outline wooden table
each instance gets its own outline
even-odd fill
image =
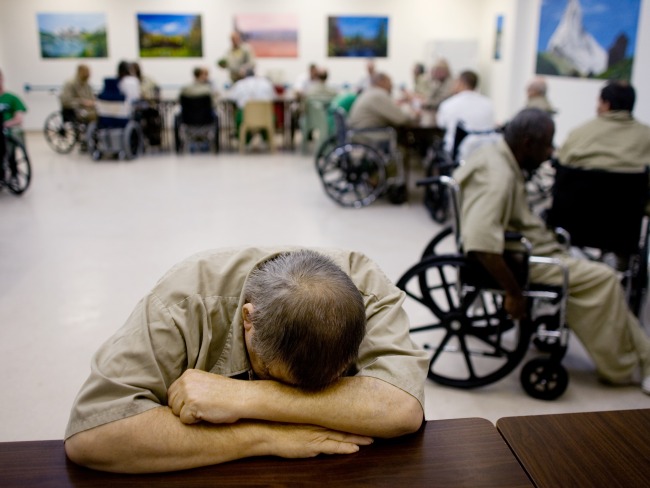
[[[621,411],[544,415],[500,418],[497,422],[498,429],[537,487],[642,487],[650,487],[650,409]]]
[[[453,419],[427,422],[418,433],[390,440],[376,440],[372,446],[363,447],[357,454],[293,460],[271,457],[251,458],[218,465],[178,472],[150,475],[121,475],[100,472],[78,467],[66,459],[61,440],[0,443],[0,486],[4,488],[43,486],[70,487],[109,487],[139,486],[146,487],[247,486],[293,486],[316,485],[330,486],[407,487],[531,487],[529,479],[491,423],[483,419]]]

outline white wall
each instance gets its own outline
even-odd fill
[[[420,61],[429,61],[427,47],[441,41],[475,41],[478,46],[478,66],[473,66],[481,76],[480,90],[494,98],[498,120],[504,122],[524,104],[526,83],[534,76],[538,25],[541,0],[199,0],[61,0],[55,4],[47,0],[0,0],[0,61],[8,88],[23,97],[29,109],[26,119],[26,128],[38,130],[47,114],[58,107],[57,98],[50,93],[35,91],[24,93],[23,85],[60,85],[72,75],[79,59],[41,60],[36,21],[37,12],[105,12],[108,24],[109,58],[87,60],[93,74],[92,82],[99,88],[102,78],[113,75],[120,59],[138,60],[136,14],[173,12],[202,14],[204,55],[202,59],[139,59],[144,72],[169,89],[163,95],[175,96],[174,87],[187,83],[195,65],[209,65],[213,79],[221,87],[226,80],[226,72],[215,67],[215,62],[228,47],[233,15],[248,12],[296,13],[299,19],[299,57],[290,59],[259,59],[258,68],[261,73],[279,70],[283,72],[286,82],[291,83],[312,62],[328,67],[332,83],[356,83],[363,75],[365,64],[363,59],[327,58],[326,53],[326,19],[328,15],[389,15],[389,57],[376,60],[378,68],[389,73],[396,85],[410,82],[413,63]],[[561,143],[569,129],[594,116],[596,98],[603,81],[548,77],[549,95],[553,104],[558,107],[556,143]],[[650,124],[650,88],[643,82],[650,78],[650,10],[647,0],[642,0],[637,50],[632,81],[638,92],[636,117]],[[497,15],[505,16],[501,60],[493,60],[493,53]]]

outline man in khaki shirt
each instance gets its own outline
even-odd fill
[[[587,168],[608,169],[616,171],[639,170],[650,164],[650,127],[635,120],[632,114],[635,102],[635,89],[629,84],[622,81],[611,81],[602,88],[597,107],[597,117],[572,131],[558,153],[558,158],[562,164]]]
[[[416,347],[409,337],[408,319],[402,305],[405,294],[395,287],[375,264],[360,253],[337,250],[309,250],[288,247],[270,249],[250,248],[213,250],[194,255],[172,268],[137,306],[125,324],[94,356],[90,375],[74,403],[66,433],[65,451],[74,462],[97,469],[120,472],[172,471],[252,456],[273,455],[292,458],[351,453],[372,442],[371,437],[391,437],[417,431],[423,419],[424,383],[428,366],[427,354]]]
[[[461,189],[461,223],[463,248],[470,258],[477,259],[494,277],[505,291],[505,309],[515,319],[525,315],[526,303],[517,281],[503,259],[505,231],[519,232],[532,243],[532,255],[559,257],[569,268],[569,283],[567,307],[567,324],[583,344],[593,360],[599,377],[609,383],[628,384],[639,368],[642,375],[642,391],[650,395],[650,340],[627,305],[622,287],[614,271],[605,264],[573,258],[560,247],[553,234],[539,217],[532,213],[527,204],[525,188],[525,174],[531,174],[543,162],[549,159],[553,150],[554,125],[550,115],[538,109],[524,109],[506,127],[503,140],[494,145],[483,147],[471,155],[453,174]],[[561,271],[557,267],[532,264],[530,270],[531,282],[558,285],[562,283]]]
[[[80,64],[77,68],[75,77],[66,82],[59,97],[63,111],[69,111],[69,114],[84,122],[95,120],[97,116],[95,104],[95,95],[89,83],[90,75],[90,70],[88,66],[84,64]]]

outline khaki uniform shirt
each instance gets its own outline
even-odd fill
[[[453,176],[460,186],[461,192],[461,233],[464,252],[477,251],[499,254],[504,252],[504,232],[509,231],[522,233],[533,245],[532,253],[536,255],[549,255],[563,250],[554,235],[539,217],[532,213],[527,203],[524,177],[510,149],[502,138],[495,144],[482,147],[472,154],[465,163],[455,171]]]
[[[558,153],[558,158],[562,164],[590,168],[607,169],[620,171],[631,170],[638,170],[645,166],[650,164],[650,127],[636,121],[628,111],[609,111],[572,131]]]
[[[64,109],[77,109],[82,108],[81,102],[85,100],[95,101],[95,97],[91,86],[87,83],[83,83],[74,78],[65,83],[59,97],[61,104]]]
[[[542,95],[539,95],[528,98],[525,108],[536,108],[546,112],[552,115],[557,113],[556,109],[552,107],[552,106],[546,96]]]
[[[247,73],[241,73],[247,69],[255,66],[255,55],[250,45],[246,43],[241,43],[239,47],[230,49],[223,58],[226,63],[226,67],[229,71],[231,80],[233,83],[245,77]]]
[[[404,125],[410,120],[409,116],[399,107],[386,90],[378,87],[369,87],[358,96],[350,111],[348,122],[349,126],[354,129],[375,128]]]
[[[173,267],[139,303],[123,327],[99,349],[92,360],[91,373],[74,403],[65,437],[113,421],[135,415],[167,403],[167,389],[189,367],[231,377],[242,375],[247,379],[251,371],[244,340],[242,317],[243,298],[242,293],[248,273],[261,263],[291,248],[262,249],[261,248],[211,250],[197,254]],[[362,294],[367,314],[366,335],[360,346],[355,375],[381,379],[411,394],[424,404],[424,384],[428,367],[427,353],[416,348],[409,336],[409,320],[402,306],[405,294],[394,286],[377,266],[364,255],[354,252],[322,249],[322,253],[328,256],[350,276]]]
[[[426,104],[436,110],[442,102],[453,95],[453,89],[454,81],[450,76],[444,80],[431,80],[429,84]]]

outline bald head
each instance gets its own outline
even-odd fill
[[[504,131],[504,139],[521,167],[530,172],[536,170],[539,165],[551,157],[553,149],[554,123],[551,117],[547,112],[534,108],[529,108],[521,111],[508,123]]]
[[[392,81],[390,77],[386,74],[382,72],[374,74],[371,78],[371,84],[372,86],[381,88],[385,90],[390,94],[392,90]]]
[[[536,77],[529,83],[527,87],[527,91],[528,97],[541,96],[545,96],[547,92],[547,85],[545,80],[541,77]]]

